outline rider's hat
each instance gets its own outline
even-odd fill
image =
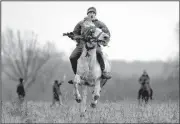
[[[143,72],[143,75],[147,75],[147,73],[145,69]]]
[[[96,8],[94,7],[90,7],[89,9],[88,7],[87,14],[90,12],[94,12],[96,15]]]

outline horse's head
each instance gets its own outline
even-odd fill
[[[86,48],[90,49],[94,49],[98,44],[102,44],[108,42],[109,42],[110,38],[109,35],[103,32],[102,29],[96,27],[92,22],[92,21],[87,20],[89,21],[84,21],[82,31],[82,35],[85,40],[86,44]]]

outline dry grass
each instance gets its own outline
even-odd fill
[[[80,122],[91,123],[97,122],[95,123],[179,123],[179,102],[171,101],[163,102],[159,102],[155,101],[151,103],[150,103],[146,106],[138,106],[137,101],[126,100],[114,103],[105,102],[107,103],[99,103],[96,109],[91,109],[93,108],[88,107],[87,112],[84,118],[80,118],[78,108],[79,104],[78,104],[74,102],[70,102],[65,105],[59,107],[59,106],[54,107],[50,108],[51,103],[45,102],[36,102],[28,101],[27,108],[27,113],[26,117],[23,113],[18,112],[10,103],[3,103],[3,107],[2,118],[3,123],[20,123],[25,122],[32,123],[36,122],[37,123],[43,122],[48,123],[76,123]]]

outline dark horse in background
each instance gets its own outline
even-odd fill
[[[144,82],[143,81],[141,88],[139,89],[138,96],[138,100],[140,105],[143,101],[147,104],[149,100],[149,99],[153,100],[152,95],[153,97],[153,91],[149,84],[150,83]]]

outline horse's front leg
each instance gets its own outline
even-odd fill
[[[95,83],[94,92],[93,90],[92,96],[92,100],[91,107],[94,108],[95,108],[99,98],[100,98],[100,93],[101,89],[100,84],[100,80],[97,80]]]
[[[77,74],[76,73],[73,83],[74,82],[75,95],[74,93],[75,96],[75,100],[79,103],[81,102],[81,96],[78,89],[78,83],[79,85],[81,80],[79,75]]]
[[[138,99],[137,97],[138,101],[138,105],[142,104],[141,103],[141,90],[139,90],[138,95]]]
[[[146,96],[145,99],[145,104],[147,104],[149,100],[149,96]]]
[[[81,114],[80,117],[84,117],[85,116],[86,108],[87,94],[87,86],[81,85],[82,93],[82,101],[80,105],[80,110]]]

